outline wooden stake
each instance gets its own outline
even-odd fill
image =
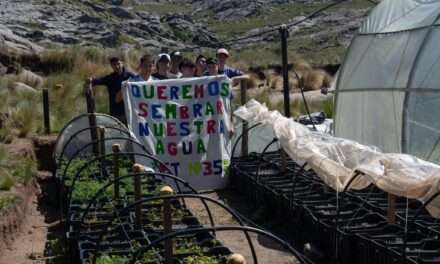
[[[113,174],[115,182],[114,183],[114,196],[115,200],[119,199],[119,159],[120,145],[118,144],[114,144],[112,145],[113,159]]]
[[[98,129],[99,147],[99,155],[103,156],[103,155],[107,154],[105,152],[105,128],[103,126],[99,126]]]
[[[43,89],[43,110],[44,116],[43,114],[44,120],[44,124],[45,132],[46,134],[50,134],[50,120],[49,95],[48,89]]]
[[[93,88],[91,84],[90,83],[86,89],[86,97],[87,111],[90,115],[89,116],[89,127],[92,128],[96,127],[96,119],[95,110],[96,112],[95,101],[93,92]],[[91,137],[91,138],[93,142],[97,140],[98,138],[97,131],[94,129],[90,129]],[[93,144],[93,151],[95,155],[99,155],[98,153],[99,149],[97,144]]]
[[[138,175],[134,176],[134,193],[135,201],[137,201],[141,200],[141,175],[139,175],[141,173],[144,171],[144,167],[142,165],[138,164],[134,164],[132,168],[133,172],[137,174],[138,174]],[[137,204],[135,208],[135,227],[138,229],[142,229],[142,206],[141,204]]]
[[[387,219],[389,224],[395,224],[396,222],[395,207],[396,209],[396,199],[397,197],[395,195],[388,193],[388,202]]]
[[[172,210],[171,205],[169,197],[168,199],[164,199],[163,204],[163,219],[164,235],[168,234],[172,232]],[[166,239],[165,242],[164,248],[165,262],[167,264],[173,264],[173,243],[172,239]],[[173,189],[169,186],[165,186],[161,188],[160,193],[162,195],[171,195],[174,193]]]

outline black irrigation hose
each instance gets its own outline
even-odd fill
[[[309,107],[307,101],[305,97],[304,90],[304,81],[303,79],[299,77],[298,73],[294,70],[293,71],[298,81],[298,86],[299,86],[302,97],[304,103],[305,109],[310,121],[312,124],[312,126],[315,131],[317,130],[315,124],[315,123],[312,118],[310,112]]]
[[[310,263],[307,259],[294,249],[288,243],[274,235],[268,232],[263,230],[245,226],[220,226],[216,227],[210,227],[194,228],[173,232],[165,235],[153,241],[147,245],[139,249],[133,256],[129,264],[134,264],[139,258],[144,253],[163,241],[182,235],[191,234],[195,234],[203,232],[224,231],[243,231],[247,235],[250,231],[250,233],[254,233],[268,237],[274,240],[283,246],[283,248],[289,251],[301,263]],[[258,259],[254,256],[254,263],[258,263]]]
[[[91,207],[97,200],[102,193],[109,187],[113,185],[118,181],[120,181],[127,178],[130,178],[141,175],[148,176],[154,176],[158,175],[159,176],[171,178],[182,183],[185,187],[190,189],[192,193],[197,194],[198,192],[186,181],[180,178],[170,174],[152,172],[149,172],[145,173],[138,173],[126,175],[118,177],[118,179],[114,179],[106,184],[101,189],[97,191],[93,198],[89,200],[89,204],[88,205],[84,211],[81,218],[81,222],[84,222],[84,220],[88,213]],[[178,193],[183,193],[180,189],[179,184],[176,184],[178,189]]]
[[[209,197],[196,194],[177,194],[179,195],[174,195],[158,196],[154,197],[144,198],[133,203],[119,210],[108,222],[106,226],[108,227],[112,226],[113,223],[117,216],[127,212],[133,207],[140,204],[154,201],[159,200],[181,198],[194,198],[199,199],[202,201],[206,200],[211,202],[221,207],[234,217],[235,220],[242,226],[244,226],[244,222],[234,210],[219,201]],[[96,264],[98,249],[105,234],[111,230],[110,228],[106,228],[101,231],[98,237],[95,248],[96,248],[95,252],[93,256],[92,264]],[[258,264],[257,258],[254,246],[250,237],[248,233],[245,230],[245,235],[250,247],[253,258],[255,264]],[[215,223],[212,219],[212,232],[215,233]],[[213,215],[207,206],[205,208],[209,215]],[[185,230],[190,230],[189,228]]]
[[[265,147],[260,155],[260,161],[257,166],[256,176],[256,180],[258,184],[260,182],[259,179],[261,167],[263,163],[264,159],[264,155],[269,148],[271,146],[275,143],[278,142],[278,139],[274,137],[270,143],[265,146],[267,147]]]

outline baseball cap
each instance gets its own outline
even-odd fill
[[[160,62],[158,61],[166,60],[171,61],[171,60],[170,56],[166,53],[160,53],[158,56],[158,57],[157,61]]]
[[[171,58],[178,57],[183,57],[182,53],[179,51],[174,51],[170,54]]]
[[[217,55],[222,54],[223,54],[229,57],[229,53],[225,48],[221,48],[217,50]]]

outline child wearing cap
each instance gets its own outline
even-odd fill
[[[230,56],[228,51],[224,48],[217,49],[218,72],[218,74],[224,74],[229,78],[231,78],[243,75],[243,74],[240,70],[230,67],[226,65],[226,62],[229,57]]]
[[[207,66],[207,70],[204,75],[207,76],[214,76],[219,74],[219,70],[217,62],[218,61],[214,58],[208,58],[206,61]]]
[[[159,80],[169,79],[168,78],[168,72],[170,68],[170,65],[171,59],[169,55],[165,53],[162,53],[158,55],[158,57],[156,65],[156,72],[152,74],[153,77]]]

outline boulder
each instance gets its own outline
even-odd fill
[[[40,46],[26,39],[15,34],[9,29],[3,25],[0,24],[0,50],[3,52],[11,53],[10,52],[22,55],[31,55],[45,50]]]
[[[37,94],[38,91],[32,87],[25,84],[21,82],[14,82],[12,86],[13,87],[10,87],[11,92],[19,94],[28,94],[26,93],[33,94]]]
[[[40,87],[43,83],[43,78],[37,74],[33,73],[32,71],[26,70],[22,70],[17,76],[20,81],[31,86],[32,87]]]

